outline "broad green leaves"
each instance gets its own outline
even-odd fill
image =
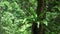
[[[30,6],[30,11],[33,16],[34,19],[35,17],[36,19],[37,15],[33,8],[31,7]]]
[[[48,24],[47,20],[43,20],[43,22],[47,27],[48,25]]]

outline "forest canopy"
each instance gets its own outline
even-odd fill
[[[33,32],[39,31],[39,32],[42,32],[43,33],[43,31],[42,30],[44,29],[38,25],[40,25],[41,22],[42,22],[41,26],[43,25],[45,29],[44,31],[46,32],[44,34],[60,34],[60,0],[40,0],[41,2],[39,3],[38,0],[0,0],[0,34],[32,34]],[[34,28],[34,25],[33,25],[34,21],[37,25],[36,25],[34,30],[36,29],[36,31],[32,31],[33,28]],[[43,9],[42,8],[39,10],[40,7],[43,7]],[[42,4],[38,6],[38,4]],[[33,28],[32,28],[32,25],[33,25]],[[38,29],[36,29],[36,26]],[[41,29],[39,29],[39,26]],[[46,3],[44,4],[44,2]],[[44,16],[46,16],[44,17]],[[42,12],[41,12],[42,11]],[[42,29],[42,30],[41,29]],[[40,30],[41,30],[41,31]],[[38,33],[38,32],[37,33]]]

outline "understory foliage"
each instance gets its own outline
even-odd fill
[[[37,4],[37,0],[0,0],[0,34],[32,34],[31,28],[32,30],[31,25],[32,27],[32,21],[36,21],[36,22],[38,25],[38,21],[36,20],[37,14],[36,15]],[[60,34],[60,0],[46,0],[46,11],[45,9],[46,15],[46,19],[43,20],[43,25],[44,23],[46,27],[46,31],[45,34]],[[42,17],[43,13],[44,14],[43,12],[40,16]]]

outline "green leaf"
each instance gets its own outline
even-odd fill
[[[43,22],[47,27],[48,23],[46,20],[43,20]]]
[[[35,16],[33,17],[37,17],[36,13],[32,7],[30,7],[30,11],[32,14],[33,15]]]

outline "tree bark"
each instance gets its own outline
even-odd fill
[[[45,9],[46,4],[45,0],[37,0],[37,4],[38,2],[37,6],[38,4],[36,13],[37,15],[37,21],[40,21],[39,28],[37,26],[37,22],[36,24],[33,20],[32,27],[32,33],[35,34],[45,34],[45,27],[42,21],[39,20],[39,15],[44,12],[44,7]],[[42,20],[46,18],[46,12],[43,16],[43,18],[41,18]]]
[[[38,4],[37,8],[37,12],[36,12],[39,20],[39,18],[41,19],[40,22],[39,28],[40,32],[39,30],[40,33],[38,34],[45,34],[45,27],[42,21],[42,20],[46,18],[46,13],[44,13],[44,7],[45,9],[46,7],[46,1],[44,0],[37,0]],[[44,16],[41,18],[38,16],[43,13],[45,14],[41,16]]]

